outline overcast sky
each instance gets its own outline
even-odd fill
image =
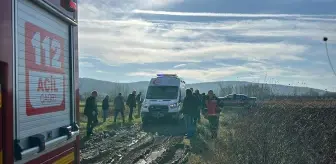
[[[190,83],[210,81],[231,80],[299,85],[336,91],[336,79],[329,65],[324,42],[322,40],[323,36],[329,36],[328,47],[332,63],[336,66],[336,0],[256,0],[252,1],[242,0],[90,0],[80,0],[79,5],[79,40],[80,62],[80,77],[88,77],[107,81],[124,82],[147,81],[157,73],[176,73]]]

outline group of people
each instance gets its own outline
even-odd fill
[[[191,88],[186,90],[186,96],[183,101],[182,112],[183,113],[187,131],[187,137],[189,138],[194,136],[196,129],[197,122],[199,122],[201,118],[201,113],[209,120],[211,133],[211,138],[216,138],[218,129],[219,122],[220,106],[220,102],[211,89],[206,96],[206,93],[200,94],[199,90],[193,91],[193,88]],[[98,124],[98,111],[96,99],[98,95],[97,91],[93,91],[90,96],[86,100],[84,111],[84,115],[87,116],[87,136],[93,135],[92,134],[94,126]],[[140,115],[140,111],[143,100],[140,92],[138,95],[135,90],[127,96],[126,104],[129,108],[129,121],[133,121],[133,110],[137,107],[139,116]],[[120,112],[123,122],[125,122],[124,114],[125,106],[125,99],[120,92],[114,99],[114,122],[116,123],[118,116]],[[108,117],[109,112],[110,108],[109,101],[109,96],[107,95],[102,102],[102,109],[103,121],[105,122]]]
[[[187,131],[186,135],[189,138],[193,137],[196,131],[196,126],[198,121],[199,122],[201,117],[200,117],[202,112],[209,121],[210,125],[211,136],[212,138],[216,138],[219,124],[219,120],[220,108],[221,105],[219,100],[213,92],[212,90],[209,90],[207,95],[204,93],[200,94],[198,89],[194,91],[196,92],[193,92],[193,88],[191,88],[186,90],[186,96],[183,102],[182,112],[184,116],[185,123]]]
[[[98,95],[97,91],[92,91],[91,96],[86,99],[86,101],[84,109],[84,115],[87,116],[87,136],[88,136],[92,135],[94,126],[97,125],[98,121],[98,109],[97,105],[96,98]],[[132,93],[128,95],[126,102],[126,104],[129,108],[130,109],[129,114],[129,121],[133,121],[133,112],[136,107],[137,107],[139,116],[140,114],[141,105],[143,101],[142,97],[142,93],[136,94],[136,91],[133,91]],[[116,123],[119,112],[120,113],[123,121],[125,123],[124,111],[125,109],[125,100],[121,93],[119,93],[114,99],[113,104],[114,102],[114,123]],[[105,122],[108,117],[110,110],[109,96],[108,95],[103,99],[102,104],[102,110],[103,122]]]

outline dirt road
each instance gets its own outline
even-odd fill
[[[182,142],[184,138],[184,128],[183,124],[170,124],[165,122],[158,124],[156,123],[146,127],[141,127],[141,125],[121,126],[122,125],[111,127],[110,131],[106,131],[96,134],[89,138],[82,138],[81,149],[80,153],[81,159],[80,163],[85,164],[99,163],[100,164],[112,163],[121,164],[128,164],[173,163],[185,163],[187,159],[189,148],[185,146]]]

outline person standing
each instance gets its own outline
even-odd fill
[[[220,101],[214,94],[212,90],[209,90],[207,95],[206,100],[205,102],[208,110],[207,113],[207,117],[209,121],[210,125],[211,137],[213,138],[217,138],[217,135],[219,123],[220,107],[219,109]]]
[[[123,123],[125,123],[124,112],[125,107],[124,104],[124,98],[120,92],[118,95],[118,96],[115,97],[114,102],[114,109],[115,107],[114,116],[114,123],[116,123],[117,117],[120,112],[122,117]]]
[[[130,110],[129,113],[129,121],[132,121],[133,119],[133,110],[136,106],[136,91],[134,91],[130,94],[128,95],[130,96],[128,96],[126,104],[127,104]]]
[[[142,102],[142,98],[141,95],[142,97],[142,92],[138,92],[140,93],[136,96],[136,100],[138,107],[137,105],[138,110],[137,108],[139,116],[140,116]]]
[[[197,99],[194,95],[193,97],[192,91],[189,89],[187,89],[186,92],[186,96],[183,101],[182,112],[184,116],[185,123],[187,131],[187,137],[190,138],[194,136],[196,129],[196,122],[195,118],[197,115],[198,100]]]
[[[205,105],[206,99],[206,94],[204,93],[201,94],[202,98],[202,112],[203,116],[205,113],[206,103]]]
[[[86,128],[87,132],[87,136],[89,136],[93,134],[93,129],[96,124],[97,123],[98,123],[97,117],[98,113],[97,108],[96,98],[98,95],[97,91],[92,91],[91,96],[86,99],[86,101],[84,111],[84,115],[88,116],[87,117],[87,126]]]
[[[197,107],[198,105],[197,109],[197,113],[196,118],[195,116],[196,121],[200,122],[200,115],[202,103],[202,99],[198,89],[196,89],[194,93],[194,95],[197,99],[198,100],[197,103],[198,101]]]
[[[109,107],[109,97],[107,94],[106,96],[102,102],[102,108],[103,118],[103,122],[106,122],[107,116],[108,118],[109,109],[110,105]]]

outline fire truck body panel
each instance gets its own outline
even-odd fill
[[[17,4],[18,7],[16,28],[17,32],[17,40],[16,45],[18,46],[16,55],[17,67],[17,117],[16,127],[18,127],[16,136],[21,140],[26,138],[35,134],[43,133],[47,137],[47,132],[52,130],[53,136],[59,136],[57,129],[63,126],[70,125],[72,119],[70,119],[70,90],[72,85],[70,83],[70,63],[69,58],[70,54],[69,47],[69,27],[66,23],[29,1],[23,0],[19,0]],[[44,56],[41,54],[44,50]],[[63,60],[61,63],[59,60]]]
[[[1,90],[0,103],[0,153],[0,164],[7,163],[79,163],[79,133],[77,123],[79,116],[78,66],[77,13],[75,6],[77,1],[69,0],[2,0],[0,7],[4,14],[0,19],[2,23],[0,27],[0,86]]]

